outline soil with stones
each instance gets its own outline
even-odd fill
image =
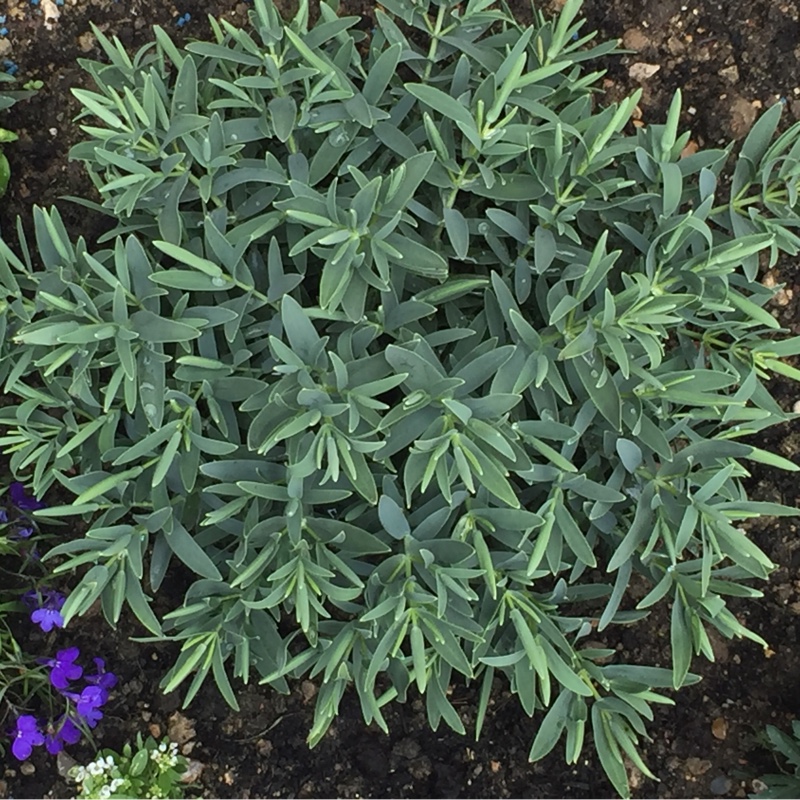
[[[349,696],[329,735],[311,752],[305,744],[316,688],[312,682],[300,682],[286,698],[259,686],[242,689],[240,713],[232,713],[209,685],[184,713],[177,694],[162,696],[155,687],[176,653],[173,645],[131,643],[143,631],[124,622],[112,633],[100,617],[84,618],[69,631],[70,643],[108,658],[121,679],[98,733],[100,745],[118,747],[137,732],[169,733],[189,755],[204,765],[201,781],[205,797],[609,797],[614,795],[588,745],[580,764],[566,768],[559,752],[532,766],[526,758],[536,728],[499,685],[479,743],[445,729],[429,731],[422,703],[415,699],[389,710],[390,736],[363,725],[357,701]],[[585,0],[586,28],[600,31],[600,39],[621,38],[631,53],[607,59],[605,88],[613,98],[642,85],[640,122],[662,122],[673,92],[680,87],[684,100],[683,123],[699,147],[744,137],[759,111],[778,101],[787,105],[786,122],[800,118],[800,6],[792,0]],[[696,662],[704,681],[680,693],[676,707],[658,709],[643,753],[661,783],[650,782],[631,769],[634,795],[685,798],[697,796],[743,797],[752,790],[752,779],[775,766],[755,737],[770,723],[786,728],[800,712],[800,574],[800,539],[791,521],[764,521],[753,529],[754,538],[780,567],[766,587],[764,601],[731,605],[747,625],[770,642],[767,651],[750,642],[714,640],[716,663]],[[177,39],[207,36],[206,13],[243,23],[248,5],[230,0],[179,0],[178,6],[162,0],[64,0],[58,19],[45,24],[40,5],[24,0],[10,0],[3,6],[9,35],[0,39],[0,58],[16,63],[21,80],[41,79],[45,86],[33,100],[17,105],[2,123],[20,134],[19,142],[7,148],[14,177],[0,209],[0,226],[8,231],[18,213],[28,219],[32,206],[57,203],[69,228],[90,237],[107,223],[58,198],[92,190],[80,164],[68,162],[67,149],[82,136],[72,120],[78,109],[68,90],[86,80],[75,59],[101,57],[88,23],[117,36],[129,50],[144,45],[154,23],[175,31]],[[26,767],[10,762],[0,767],[0,797],[69,797],[75,793],[46,754],[38,751]],[[609,634],[605,645],[617,648],[624,662],[669,665],[668,618]],[[785,284],[772,306],[783,325],[800,334],[798,263],[787,261],[763,279]],[[797,483],[782,473],[755,472],[751,488],[756,497],[797,505]],[[800,450],[800,433],[789,425],[771,430],[764,445],[794,459]],[[476,706],[474,689],[456,686],[452,698],[469,728]],[[24,644],[30,652],[45,653],[64,645],[64,637],[33,632]],[[775,394],[787,410],[799,399],[797,386],[775,383]],[[365,0],[343,0],[344,10],[370,18],[372,5]],[[191,12],[192,21],[178,31],[177,17]],[[83,745],[71,755],[86,760],[92,753]]]

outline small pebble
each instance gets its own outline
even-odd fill
[[[62,777],[69,780],[69,773],[71,769],[77,765],[76,760],[70,756],[63,750],[57,754],[56,762],[58,774]]]
[[[732,782],[731,779],[721,774],[712,780],[709,787],[712,794],[719,796],[725,795],[729,793],[732,786]]]
[[[23,775],[28,776],[33,775],[36,770],[35,766],[31,763],[26,761],[22,763],[20,767],[20,771]]]
[[[194,758],[188,761],[186,770],[180,778],[180,783],[193,783],[199,780],[205,765]]]

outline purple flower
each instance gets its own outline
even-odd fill
[[[18,538],[27,539],[35,533],[34,528],[30,526],[26,526],[24,527],[20,527],[15,530],[13,534],[14,538]]]
[[[47,507],[46,503],[36,500],[34,497],[27,495],[24,485],[19,482],[14,482],[10,484],[9,492],[12,502],[19,510],[30,511],[36,511]]]
[[[58,610],[43,608],[34,611],[31,617],[31,621],[39,625],[44,632],[50,632],[55,627],[64,628],[64,619]]]
[[[93,658],[98,673],[91,675],[86,675],[85,679],[87,683],[97,686],[103,693],[104,698],[103,703],[107,701],[108,697],[108,693],[117,683],[117,676],[110,672],[106,672],[105,667],[105,661],[101,658]]]
[[[0,524],[4,524],[8,522],[8,518],[7,511],[4,509],[0,509]]]
[[[91,685],[85,687],[82,691],[80,695],[73,693],[64,692],[65,696],[73,700],[76,704],[76,710],[78,715],[87,723],[89,727],[94,728],[99,720],[103,718],[103,713],[99,709],[106,701],[108,697],[107,691],[98,686]]]
[[[43,587],[40,591],[33,590],[23,594],[22,601],[33,610],[31,617],[32,622],[39,625],[44,632],[50,632],[54,626],[64,628],[64,619],[60,612],[66,598],[60,593]]]
[[[44,743],[44,736],[39,729],[35,717],[31,715],[21,715],[16,722],[15,728],[12,734],[14,740],[12,744],[12,752],[18,760],[23,761],[30,757],[34,746],[38,746]]]
[[[75,744],[80,740],[81,732],[72,720],[68,717],[64,716],[61,721],[61,725],[59,729],[45,737],[45,745],[48,752],[54,755],[62,751],[65,744]]]
[[[83,668],[74,663],[80,653],[79,648],[75,647],[71,647],[57,652],[56,658],[43,660],[42,662],[51,668],[50,677],[51,684],[57,689],[61,690],[66,689],[70,681],[79,679],[83,673]]]

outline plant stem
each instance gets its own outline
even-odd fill
[[[435,24],[431,34],[431,40],[427,56],[427,61],[425,70],[422,81],[426,83],[429,80],[438,46],[438,39],[441,34],[444,21],[445,11],[445,6],[443,2],[439,7]]]

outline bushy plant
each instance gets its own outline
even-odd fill
[[[85,766],[72,767],[70,777],[78,783],[78,797],[105,800],[109,798],[184,798],[185,787],[181,782],[181,776],[187,769],[187,759],[178,753],[178,745],[166,738],[159,743],[149,735],[146,740],[138,733],[134,747],[129,743],[125,744],[121,754],[109,749],[102,750],[96,759]]]
[[[693,682],[692,653],[714,658],[706,629],[761,641],[728,610],[726,597],[760,597],[746,581],[766,578],[773,564],[736,523],[759,514],[792,513],[780,505],[748,501],[742,485],[746,459],[795,470],[795,465],[742,439],[789,417],[763,384],[775,372],[798,377],[780,358],[800,353],[800,337],[775,341],[780,326],[763,307],[773,294],[756,280],[759,262],[797,251],[798,125],[773,141],[781,107],[765,112],[736,156],[729,185],[721,180],[732,150],[708,150],[685,157],[678,96],[665,123],[627,132],[638,95],[603,109],[595,93],[601,73],[582,71],[582,63],[615,50],[581,35],[578,0],[568,0],[559,18],[523,26],[492,0],[386,0],[376,11],[377,28],[368,35],[324,1],[312,27],[306,1],[287,24],[267,0],[254,0],[250,31],[211,20],[216,39],[178,49],[163,30],[134,57],[95,31],[111,63],[84,62],[98,90],[74,90],[92,121],[73,155],[87,163],[103,201],[81,201],[114,216],[118,224],[95,248],[69,235],[56,210],[35,210],[36,249],[0,243],[0,284],[5,302],[0,373],[10,404],[0,410],[14,471],[30,470],[38,493],[57,481],[76,500],[39,515],[79,515],[91,523],[86,535],[52,549],[58,574],[88,566],[62,610],[67,622],[99,600],[114,625],[126,603],[153,635],[183,641],[181,654],[161,685],[170,692],[188,679],[187,704],[209,675],[236,708],[230,675],[288,691],[288,679],[306,675],[320,682],[310,743],[322,739],[348,686],[355,687],[366,720],[387,727],[381,708],[415,689],[423,694],[431,726],[465,727],[447,692],[457,679],[478,682],[476,729],[481,731],[496,676],[504,676],[535,724],[530,758],[541,759],[566,735],[566,761],[579,759],[588,722],[602,764],[620,794],[628,792],[623,754],[650,775],[636,750],[654,703],[672,702],[661,692]],[[615,626],[641,623],[658,603],[671,603],[672,669],[612,662]],[[180,606],[158,620],[148,595],[169,589],[178,561],[196,577]]]

